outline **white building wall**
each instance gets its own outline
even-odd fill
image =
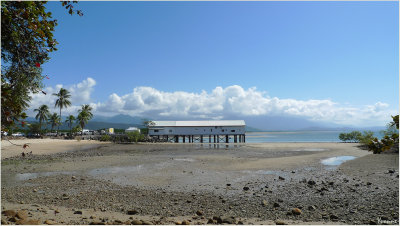
[[[188,126],[182,127],[171,127],[165,126],[167,127],[158,127],[150,128],[149,130],[149,134],[150,136],[159,135],[237,135],[244,134],[245,132],[245,127],[243,126],[215,126],[193,127]]]

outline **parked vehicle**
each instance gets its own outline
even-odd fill
[[[23,133],[19,132],[15,133],[13,133],[12,136],[17,137],[22,137],[25,135]]]

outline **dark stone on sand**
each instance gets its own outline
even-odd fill
[[[222,221],[221,217],[217,216],[213,216],[213,220],[215,220],[219,225],[220,223],[221,225]]]
[[[243,188],[244,191],[248,191],[249,189],[250,188],[246,186],[244,187]]]
[[[232,224],[236,224],[236,220],[235,217],[231,216],[227,217],[225,217],[221,218],[222,222],[223,223]]]
[[[280,207],[280,204],[275,202],[273,205],[273,207],[278,208],[276,207]]]
[[[278,176],[279,180],[285,180],[285,178],[280,176],[279,177]]]
[[[227,186],[231,186],[231,184],[229,183],[227,184],[225,185]]]
[[[299,215],[303,212],[298,208],[293,208],[292,211],[293,214],[295,215]]]
[[[336,221],[340,218],[339,217],[333,214],[330,215],[330,220],[335,221]]]
[[[78,214],[82,215],[82,211],[78,210],[74,212],[74,214]]]
[[[308,210],[316,210],[316,207],[313,205],[309,206],[308,205]]]
[[[136,210],[128,210],[127,213],[129,215],[134,215],[138,213],[138,211]]]
[[[388,173],[392,174],[395,173],[395,170],[388,170]]]
[[[202,216],[204,213],[202,211],[198,210],[197,212],[196,210],[196,214],[199,216]]]
[[[310,185],[315,185],[317,183],[315,181],[311,180],[310,179],[307,183]]]

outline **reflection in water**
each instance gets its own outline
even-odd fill
[[[39,177],[45,177],[49,176],[65,174],[65,175],[72,174],[72,172],[60,171],[58,172],[49,172],[31,173],[24,173],[16,174],[16,180],[26,180],[33,179]]]

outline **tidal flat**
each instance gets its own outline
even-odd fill
[[[350,143],[304,143],[198,144],[133,144],[127,145],[107,143],[87,143],[88,149],[81,145],[75,150],[68,142],[60,143],[52,142],[53,148],[47,153],[34,154],[44,143],[30,145],[33,154],[25,157],[11,155],[5,146],[2,152],[8,152],[7,157],[2,156],[1,183],[2,210],[26,211],[29,219],[37,220],[42,224],[47,221],[63,224],[258,224],[368,224],[384,222],[398,224],[399,204],[399,191],[398,154],[385,154],[375,155]],[[2,224],[15,224],[10,217],[2,214]],[[57,145],[70,145],[70,149],[63,147],[57,152]]]

